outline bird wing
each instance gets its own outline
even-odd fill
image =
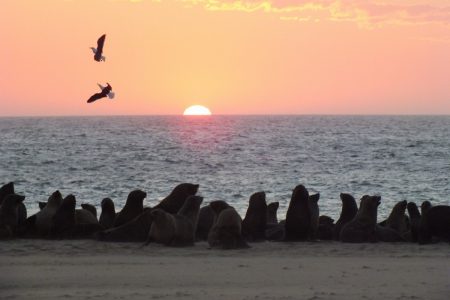
[[[101,56],[101,52],[102,53],[105,40],[106,36],[104,33],[98,40],[97,43],[97,53],[100,53]]]
[[[106,97],[106,95],[102,92],[98,93],[97,93],[91,96],[87,101],[87,103],[91,103],[102,98]]]
[[[106,87],[101,85],[102,84],[97,83],[97,84],[100,89],[100,90],[104,91],[102,90]]]

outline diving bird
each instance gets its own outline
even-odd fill
[[[105,56],[102,55],[103,51],[104,44],[106,36],[106,34],[103,34],[97,41],[97,48],[91,47],[89,48],[93,51],[94,55],[94,60],[99,61],[97,62],[104,61],[105,61]]]
[[[108,82],[106,87],[105,87],[99,84],[98,85],[101,90],[101,92],[95,94],[90,97],[87,101],[87,103],[91,103],[102,98],[108,97],[109,99],[113,99],[115,95],[116,94],[112,92],[112,88]]]

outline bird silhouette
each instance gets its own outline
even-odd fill
[[[100,86],[101,92],[95,94],[90,97],[87,101],[87,103],[91,103],[96,101],[102,98],[108,97],[109,99],[113,99],[115,95],[112,91],[112,88],[108,82],[106,87],[105,87],[99,84],[98,83],[99,88]]]
[[[99,61],[97,62],[104,61],[105,61],[106,57],[102,55],[103,53],[103,49],[106,36],[106,34],[103,34],[97,41],[97,48],[91,47],[90,47],[94,54],[94,60]]]

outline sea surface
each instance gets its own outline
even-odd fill
[[[228,201],[244,216],[250,194],[262,190],[266,192],[268,202],[280,201],[279,218],[284,218],[293,188],[298,184],[304,184],[311,193],[320,192],[320,213],[338,218],[342,206],[338,195],[342,192],[352,193],[358,200],[363,194],[377,194],[383,196],[379,211],[379,219],[386,217],[395,203],[404,199],[418,203],[428,199],[434,204],[450,204],[450,116],[223,116],[201,117],[166,116],[125,116],[120,117],[48,117],[0,118],[0,185],[14,180],[17,192],[25,195],[29,215],[38,210],[38,201],[45,201],[52,192],[58,189],[65,195],[72,193],[77,197],[77,204],[92,203],[98,207],[103,198],[111,197],[119,210],[124,204],[128,193],[134,189],[143,189],[148,195],[144,205],[153,206],[179,183],[188,182],[200,184],[199,194],[204,195],[204,203],[219,199]]]

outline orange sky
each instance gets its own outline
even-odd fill
[[[259,0],[143,0],[139,1],[87,0],[74,1],[52,0],[1,0],[0,8],[0,115],[82,115],[181,114],[186,107],[193,104],[203,104],[216,114],[450,114],[450,1],[446,0],[304,0],[263,1]],[[98,89],[96,83],[111,83],[116,95],[114,101],[105,99],[88,105],[86,99]],[[96,40],[103,33],[107,34],[105,47],[106,63],[95,63],[89,46],[95,46]]]

